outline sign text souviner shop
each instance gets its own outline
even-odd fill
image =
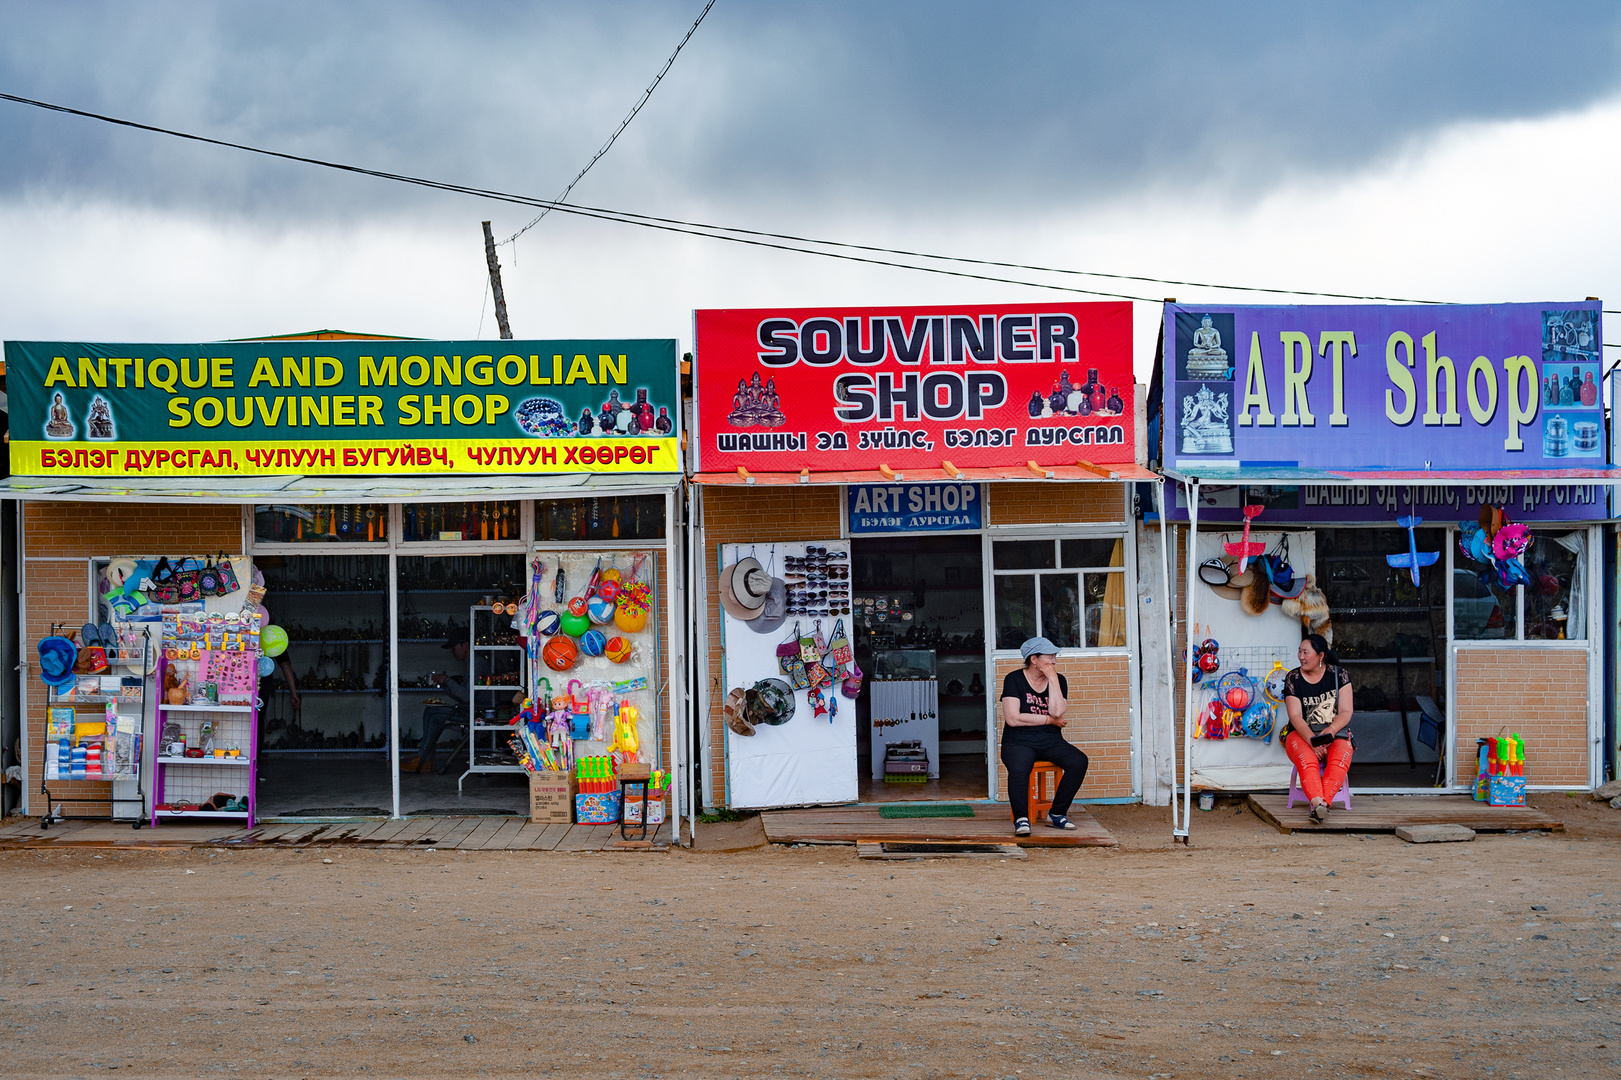
[[[1133,454],[1129,305],[1099,304],[1030,308],[941,308],[698,312],[701,468],[810,468],[939,467],[944,452],[957,465],[1073,464],[1076,460],[1129,461]]]
[[[6,343],[13,396],[13,463],[23,473],[129,473],[181,475],[321,473],[668,471],[677,470],[674,341],[510,342],[506,354],[482,351],[471,342],[320,341],[320,353],[287,355],[286,343],[230,343],[184,346]]]

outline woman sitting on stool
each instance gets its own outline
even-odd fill
[[[1297,655],[1301,665],[1287,673],[1283,695],[1290,728],[1284,740],[1284,751],[1296,766],[1300,787],[1310,801],[1312,818],[1320,822],[1327,819],[1330,804],[1345,782],[1352,757],[1353,743],[1349,727],[1353,714],[1353,696],[1349,675],[1338,665],[1323,636],[1311,633],[1302,640]]]
[[[1026,666],[1009,673],[1003,683],[1000,706],[1005,724],[1001,742],[1001,758],[1008,771],[1008,792],[1017,836],[1030,836],[1029,785],[1034,764],[1039,760],[1049,761],[1063,769],[1046,823],[1052,828],[1073,830],[1077,827],[1065,816],[1083,782],[1088,765],[1087,755],[1065,739],[1059,730],[1066,725],[1067,680],[1056,671],[1057,647],[1046,637],[1029,638],[1020,648]]]

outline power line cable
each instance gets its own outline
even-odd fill
[[[588,206],[468,186],[282,152],[137,122],[1,92],[0,100],[219,147],[428,188],[603,220],[764,248],[941,275],[1080,294],[1158,303],[1159,298],[987,275],[793,246],[807,244],[910,258],[1054,274],[1237,291],[1418,304],[1443,304],[1449,302],[1384,296],[1201,282],[1060,268],[934,254],[705,223]]]
[[[576,185],[612,147],[617,139],[646,104],[685,46],[714,5],[717,0],[709,0],[705,6],[635,105],[604,144],[568,184],[563,191],[553,202],[563,203]],[[541,221],[553,208],[547,207],[531,221],[501,243],[511,244]]]

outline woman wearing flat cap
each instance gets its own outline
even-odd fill
[[[1077,827],[1065,816],[1082,784],[1088,765],[1088,756],[1062,736],[1068,689],[1065,677],[1056,671],[1057,647],[1045,636],[1026,640],[1020,650],[1025,666],[1006,675],[1000,698],[1005,727],[1001,738],[1001,758],[1008,771],[1008,789],[1016,836],[1030,836],[1029,804],[1029,780],[1036,761],[1049,761],[1063,769],[1045,825],[1068,831]]]

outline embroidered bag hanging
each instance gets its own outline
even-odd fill
[[[182,603],[190,603],[203,598],[199,582],[200,572],[198,568],[189,566],[190,559],[182,559],[181,568],[174,571],[172,577],[175,588],[176,601]]]
[[[780,673],[787,678],[794,689],[803,689],[809,686],[805,665],[800,652],[800,628],[797,622],[788,638],[776,647]]]
[[[845,631],[841,617],[836,623],[830,645],[835,666],[842,667],[851,663],[853,659],[853,652]]]
[[[218,590],[215,595],[220,596],[225,596],[240,590],[240,583],[229,558],[225,557],[222,553],[216,567],[218,578]]]
[[[202,596],[207,597],[222,595],[219,591],[220,580],[217,567],[212,559],[208,559],[198,575],[198,586]]]
[[[175,572],[167,557],[160,557],[149,580],[150,587],[147,591],[151,601],[160,604],[171,604],[177,600],[177,588],[174,580]]]
[[[800,658],[806,663],[819,662],[824,650],[823,646],[819,643],[816,636],[806,635],[798,638]]]

